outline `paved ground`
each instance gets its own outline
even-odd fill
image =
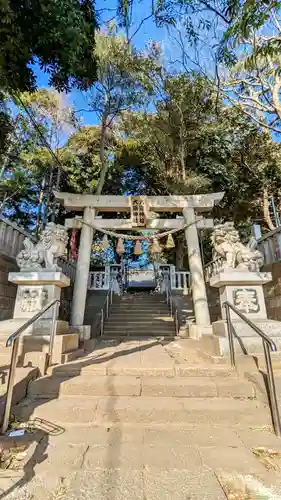
[[[253,475],[267,485],[278,485],[280,469],[269,473],[264,465],[251,451],[252,447],[263,446],[281,451],[280,441],[264,429],[233,429],[204,425],[180,427],[176,425],[164,426],[154,426],[118,425],[111,427],[78,427],[74,429],[66,428],[63,434],[55,437],[41,435],[28,451],[29,460],[25,460],[24,471],[11,470],[1,471],[0,481],[3,494],[0,498],[23,500],[24,499],[49,500],[53,499],[82,500],[132,500],[133,498],[145,500],[218,500],[227,498],[218,480],[221,471],[231,473],[235,478],[239,473]],[[274,463],[278,464],[279,458]]]
[[[38,420],[36,425],[42,429],[34,433],[30,447],[20,457],[20,461],[13,460],[8,469],[0,471],[0,498],[23,500],[211,500],[222,500],[227,498],[220,480],[229,474],[236,479],[240,474],[253,476],[269,487],[274,486],[277,492],[275,497],[263,496],[268,500],[281,499],[280,465],[281,441],[272,434],[267,408],[252,399],[221,398],[211,393],[209,398],[203,397],[147,397],[137,393],[130,396],[89,396],[87,390],[84,396],[64,395],[61,391],[59,399],[46,400],[28,399],[22,409],[31,415],[34,407],[40,413],[35,415],[47,418],[48,422]],[[197,375],[217,387],[218,382],[210,366],[199,364],[195,354],[190,353],[189,361],[179,354],[181,349],[170,343],[169,352],[161,345],[143,341],[135,344],[127,343],[110,347],[103,345],[89,357],[72,363],[68,373],[77,381],[81,373],[90,380],[101,376],[130,377],[151,377],[155,384],[161,374],[167,377],[167,386],[174,376],[180,382],[182,374],[192,368]],[[54,370],[58,374],[66,373],[66,366]],[[226,368],[220,375],[228,379],[228,372]],[[84,421],[78,420],[78,415],[87,415]],[[254,452],[257,447],[262,447],[257,456]],[[240,500],[259,497],[235,497]],[[177,372],[180,366],[182,373]]]

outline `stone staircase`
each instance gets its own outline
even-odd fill
[[[24,469],[25,478],[28,473],[32,479],[25,494],[37,500],[55,498],[58,482],[64,477],[63,500],[130,500],[134,498],[143,500],[162,499],[222,500],[227,498],[218,478],[219,471],[253,474],[268,485],[272,483],[265,468],[251,451],[254,446],[280,447],[279,440],[272,434],[270,412],[267,404],[256,399],[255,384],[242,378],[228,365],[213,365],[199,358],[193,344],[186,341],[152,338],[100,340],[94,351],[74,361],[52,367],[47,376],[30,382],[26,399],[12,409],[16,420],[43,422],[45,428],[61,429],[55,434],[36,438],[37,446],[28,452]],[[13,487],[15,496],[6,496],[7,500],[29,498]],[[279,473],[273,481],[280,486]],[[28,468],[33,467],[31,474]]]
[[[110,310],[110,315],[105,324],[104,333],[103,337],[108,338],[139,337],[167,337],[173,338],[175,335],[175,326],[173,318],[171,318],[167,304],[163,295],[144,293],[128,293],[114,300]]]
[[[94,425],[113,424],[120,421],[141,424],[148,423],[179,423],[183,425],[200,422],[214,422],[228,425],[245,424],[265,425],[270,423],[269,409],[256,400],[255,387],[251,382],[238,377],[237,373],[227,366],[214,366],[203,363],[199,364],[179,363],[169,354],[169,344],[161,344],[155,339],[140,341],[135,340],[122,342],[101,342],[93,353],[76,361],[52,368],[49,375],[31,382],[28,389],[28,398],[18,405],[15,409],[16,416],[25,419],[31,416],[54,420],[60,425],[81,423]]]
[[[45,373],[46,362],[48,355],[50,338],[46,335],[37,336],[27,335],[22,335],[19,345],[17,365],[15,383],[13,395],[13,404],[17,403],[25,397],[29,381]],[[79,332],[72,332],[67,322],[63,321],[57,321],[57,333],[54,344],[53,359],[54,363],[58,364],[70,362],[79,357],[84,355],[84,348],[79,345]],[[7,340],[11,334],[19,328],[24,321],[12,320],[6,320],[0,333],[0,421],[3,415],[6,389],[9,375],[12,351],[12,347],[6,347]]]

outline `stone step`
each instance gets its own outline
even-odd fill
[[[157,332],[166,331],[170,331],[174,330],[175,326],[173,321],[167,322],[158,323],[152,322],[143,322],[137,323],[133,322],[127,323],[128,322],[119,323],[115,323],[108,321],[105,325],[105,331],[109,332],[121,332],[126,331],[130,332],[134,331],[137,335],[139,331],[149,332],[150,331]]]
[[[138,311],[140,310],[131,311],[125,310],[127,311],[114,311],[110,310],[109,309],[110,317],[119,318],[134,318],[132,319],[139,318],[144,318],[149,317],[153,318],[162,317],[169,317],[170,315],[168,309],[164,309],[166,310],[161,312],[157,311],[154,309],[151,311]]]
[[[98,397],[64,396],[58,399],[37,399],[27,398],[12,409],[16,419],[27,421],[26,420],[38,417],[53,423],[79,425],[88,424],[95,425],[117,423],[115,422],[142,424],[148,423],[153,424],[169,423],[176,424],[200,424],[205,423],[232,426],[263,426],[271,424],[270,412],[267,406],[256,400],[238,400],[231,398],[183,398],[163,397],[159,398],[151,397],[134,397],[120,396]]]
[[[156,377],[201,378],[214,378],[218,377],[237,379],[237,374],[235,370],[230,367],[222,365],[211,365],[203,367],[197,365],[189,367],[185,365],[169,363],[164,362],[159,364],[153,361],[149,362],[144,359],[141,365],[140,360],[127,364],[117,360],[122,360],[122,355],[120,358],[112,357],[110,353],[105,351],[106,360],[99,354],[93,360],[86,357],[81,360],[77,360],[67,364],[50,367],[47,373],[60,377],[73,377],[81,375],[85,375],[90,378],[100,375],[129,376],[142,377],[140,376]],[[95,356],[95,350],[92,354]]]
[[[167,303],[164,301],[159,301],[157,302],[152,300],[148,300],[146,301],[133,301],[114,303],[113,301],[112,307],[130,308],[133,308],[144,307],[142,308],[151,307],[163,308],[167,307]]]
[[[271,352],[271,357],[273,369],[277,370],[281,370],[281,351],[276,351],[278,352]],[[266,366],[264,353],[255,353],[253,356],[258,364],[258,365],[261,370],[265,370]]]
[[[47,376],[30,383],[28,390],[28,395],[37,398],[51,398],[64,395],[73,396],[126,396],[153,397],[201,398],[229,397],[240,398],[255,398],[255,388],[249,381],[226,378],[188,378],[174,377],[170,378],[160,377],[108,376],[102,376],[96,375],[92,377],[85,375],[80,376],[71,378],[55,376],[51,377]]]
[[[122,321],[121,319],[115,320],[114,319],[109,317],[106,321],[105,326],[109,326],[121,328],[127,327],[130,328],[139,327],[143,329],[152,328],[152,329],[156,329],[164,327],[169,327],[174,324],[174,320],[175,319],[171,318],[160,320],[154,320],[154,318],[146,318],[141,320],[141,319],[137,321],[133,320],[124,320]]]
[[[121,315],[117,317],[115,315],[109,317],[108,320],[109,324],[111,322],[115,324],[122,323],[124,326],[124,324],[133,325],[139,322],[144,325],[152,325],[150,324],[161,325],[166,323],[168,324],[172,323],[174,320],[171,316],[165,315],[164,315],[160,317],[155,317],[155,315],[152,315],[148,317],[146,316],[140,316],[136,319],[128,314],[127,319],[124,315],[123,318]]]
[[[174,337],[175,333],[175,328],[167,328],[152,329],[146,328],[148,329],[141,329],[135,328],[127,329],[129,328],[115,329],[115,330],[110,328],[105,329],[102,337],[103,339],[116,338],[130,337],[130,340],[135,337],[144,338],[151,337],[155,338],[166,337],[164,338],[170,337],[168,338]]]
[[[241,355],[245,352],[253,356],[260,356],[260,359],[262,359],[263,353],[263,348],[262,339],[256,335],[251,336],[239,337],[239,339],[234,339],[234,345],[235,351],[237,355]],[[229,342],[227,337],[222,337],[214,336],[212,340],[213,347],[213,351],[216,355],[221,356],[229,356]],[[271,336],[275,343],[279,352],[281,351],[281,338]]]
[[[114,307],[112,306],[110,307],[110,311],[117,312],[137,312],[144,311],[149,312],[147,311],[154,312],[159,312],[159,313],[168,311],[168,307],[167,306],[159,307],[158,305],[150,304],[149,304],[145,307],[146,306],[137,305],[132,307],[119,304],[121,305],[119,306]]]
[[[163,297],[165,296],[159,296],[156,298],[151,295],[147,297],[142,297],[134,298],[123,295],[119,300],[115,298],[113,301],[114,304],[120,303],[118,304],[130,304],[149,303],[162,304],[166,304],[166,298]]]
[[[15,374],[14,386],[13,391],[12,401],[14,405],[15,405],[25,397],[27,393],[28,385],[31,381],[37,378],[38,374],[37,368],[29,367],[24,368],[17,368]],[[0,388],[0,422],[4,413],[4,409],[6,397],[6,393],[8,381],[9,373],[9,368],[4,370],[0,370],[0,381],[1,379]]]
[[[120,307],[115,309],[110,308],[110,313],[113,315],[119,315],[123,314],[132,315],[140,315],[145,313],[150,314],[161,314],[165,315],[169,314],[169,310],[167,307],[159,308],[149,307],[151,308],[124,308]]]
[[[78,348],[71,351],[62,354],[61,363],[64,364],[72,361],[77,359],[81,357],[85,354],[85,350],[82,348]]]
[[[210,365],[201,366],[199,365],[189,366],[185,364],[177,364],[175,370],[177,375],[184,377],[227,377],[238,378],[236,371],[232,367],[223,365]]]
[[[9,366],[10,366],[11,358],[11,351],[13,351],[9,348],[3,347],[1,351],[0,358],[0,370]]]
[[[158,307],[166,306],[167,302],[164,300],[159,300],[148,299],[144,300],[122,300],[118,302],[114,301],[112,305],[114,306],[129,307],[148,306],[154,305]]]
[[[159,294],[151,293],[142,294],[138,293],[127,293],[123,295],[119,298],[120,303],[121,302],[126,302],[134,300],[140,301],[143,300],[148,300],[163,301],[165,300],[165,296],[164,293],[157,293]]]
[[[162,296],[158,298],[156,298],[151,295],[145,298],[134,298],[123,295],[119,300],[113,300],[113,304],[146,304],[150,303],[159,304],[167,304],[166,300],[167,299]]]

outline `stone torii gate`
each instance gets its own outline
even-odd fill
[[[199,195],[145,196],[87,195],[79,195],[61,192],[56,192],[55,197],[68,211],[83,212],[83,220],[86,224],[76,219],[67,219],[66,228],[81,228],[80,242],[73,296],[71,323],[75,326],[83,325],[91,253],[94,230],[99,228],[119,230],[138,230],[151,229],[155,230],[184,229],[188,251],[189,265],[191,276],[191,283],[196,325],[202,328],[210,326],[210,320],[198,234],[198,229],[211,229],[213,225],[213,218],[204,218],[204,214],[210,212],[215,204],[219,203],[225,193],[215,193]],[[97,212],[124,212],[131,213],[131,219],[103,219],[97,216]],[[154,215],[162,212],[182,213],[182,216],[172,219],[161,219]]]

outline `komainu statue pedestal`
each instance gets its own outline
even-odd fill
[[[52,359],[52,363],[62,363],[71,354],[73,360],[79,344],[79,333],[71,331],[67,321],[59,321],[59,306],[62,288],[70,286],[70,279],[64,275],[58,265],[58,259],[64,255],[68,239],[67,230],[62,226],[52,223],[48,223],[42,232],[39,241],[35,243],[27,238],[23,241],[24,248],[17,256],[17,264],[21,270],[9,274],[9,281],[18,286],[13,319],[0,322],[0,338],[4,345],[12,333],[22,326],[51,302],[56,299],[58,302],[44,313],[38,320],[25,329],[20,338],[19,364],[24,365],[30,364],[37,367],[44,373],[50,346],[50,337],[53,325],[55,326],[55,335]]]
[[[56,299],[60,302],[61,289],[70,285],[70,279],[60,271],[43,269],[29,271],[25,270],[9,274],[9,281],[18,285],[16,300],[13,317],[14,319],[19,320],[23,319],[26,321],[39,312],[48,304],[52,301]],[[25,333],[37,335],[50,335],[54,311],[56,315],[56,321],[58,324],[58,307],[54,306],[46,311],[43,316],[36,321]]]
[[[264,297],[263,284],[270,282],[272,278],[270,273],[243,271],[232,269],[227,269],[210,278],[210,285],[219,289],[221,312],[222,319],[213,323],[213,334],[215,339],[216,355],[229,355],[229,345],[226,318],[226,310],[223,304],[227,301],[250,320],[272,339],[276,344],[278,349],[281,348],[281,323],[267,318],[267,314]],[[235,348],[237,353],[256,353],[263,352],[263,347],[261,338],[232,310],[229,311],[235,334]]]
[[[208,277],[210,286],[217,288],[219,292],[221,311],[221,319],[213,323],[213,335],[203,339],[205,351],[217,356],[229,356],[229,344],[225,309],[224,304],[226,300],[271,338],[276,343],[277,349],[281,349],[281,322],[268,319],[264,298],[263,285],[273,280],[271,274],[259,271],[263,264],[263,256],[257,248],[257,243],[252,237],[247,244],[242,243],[238,232],[231,221],[215,226],[211,239],[213,246],[213,262]],[[259,335],[232,310],[230,310],[230,316],[234,330],[236,352],[246,354],[263,353],[263,343]]]

